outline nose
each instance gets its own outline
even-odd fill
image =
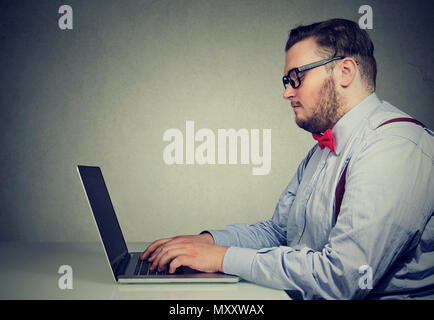
[[[288,85],[285,90],[283,94],[283,98],[286,99],[290,99],[290,100],[294,98],[295,96],[295,90],[292,86],[288,84]]]

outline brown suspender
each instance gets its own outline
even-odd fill
[[[343,196],[345,191],[346,173],[348,167],[349,161],[348,161],[345,167],[341,176],[335,192],[335,216],[334,223],[336,223],[338,216],[340,212],[341,202],[342,204]],[[412,118],[396,118],[389,120],[379,125],[376,129],[384,125],[395,122],[411,122],[416,124],[424,128],[425,128],[425,125],[417,120],[416,120]],[[306,160],[305,165],[305,169],[310,159],[310,157],[309,156]]]

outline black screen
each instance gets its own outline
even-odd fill
[[[101,171],[99,167],[83,166],[78,166],[78,168],[94,217],[112,268],[114,263],[118,263],[117,258],[128,252],[128,250],[117,219],[108,191]],[[116,273],[114,269],[112,273]]]

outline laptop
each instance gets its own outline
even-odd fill
[[[99,234],[114,278],[119,283],[154,283],[205,282],[234,283],[239,281],[239,277],[222,273],[206,273],[197,271],[187,267],[179,267],[173,275],[167,271],[159,272],[149,270],[150,263],[140,260],[141,252],[129,252],[112,204],[100,167],[79,165],[77,167]]]

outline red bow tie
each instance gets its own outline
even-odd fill
[[[312,133],[313,138],[318,141],[318,144],[321,150],[325,148],[323,147],[327,147],[332,151],[330,152],[335,152],[334,139],[334,138],[331,133],[331,129],[327,129],[324,133],[323,135],[319,134]]]

